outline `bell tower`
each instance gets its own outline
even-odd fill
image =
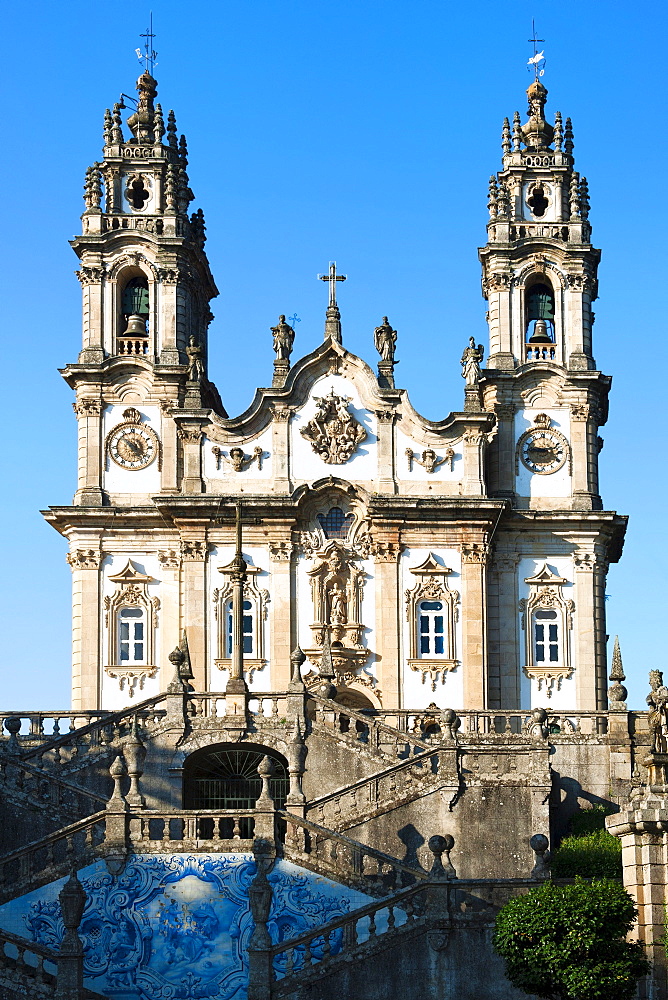
[[[593,353],[592,334],[600,252],[592,246],[587,179],[575,170],[572,124],[557,112],[552,126],[545,118],[546,89],[537,77],[528,88],[528,119],[523,125],[519,112],[504,121],[502,133],[502,169],[490,178],[488,242],[480,251],[483,294],[488,303],[489,348],[485,393],[486,405],[497,412],[498,434],[490,453],[490,489],[494,494],[515,499],[516,505],[594,510],[602,507],[598,491],[598,426],[606,421],[610,379],[597,371]],[[557,440],[535,439],[531,458],[517,441],[540,415],[545,429],[565,438],[559,456],[552,450]],[[546,478],[552,472],[561,471],[559,476]]]
[[[158,407],[164,418],[172,407],[210,407],[224,415],[218,393],[206,378],[207,330],[212,317],[208,303],[217,293],[204,250],[205,228],[202,209],[189,214],[192,193],[187,173],[188,157],[185,135],[179,138],[173,110],[164,118],[154,77],[146,70],[137,80],[137,98],[124,125],[121,112],[128,106],[120,102],[104,115],[102,160],[89,167],[85,175],[82,233],[71,242],[81,264],[78,274],[83,289],[83,345],[76,364],[69,365],[62,373],[76,393],[75,411],[79,420],[79,481],[74,503],[93,507],[109,503],[109,490],[104,484],[105,416],[116,406],[121,420],[124,405]],[[170,429],[157,427],[165,444],[159,490],[173,492],[179,483],[175,447],[169,448]],[[197,356],[197,377],[193,379],[192,357]]]

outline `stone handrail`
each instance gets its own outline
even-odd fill
[[[353,883],[363,891],[368,891],[375,895],[385,895],[429,877],[425,871],[408,864],[379,850],[361,843],[346,836],[290,813],[283,811],[276,814],[286,825],[284,855],[295,862],[312,868],[316,860],[319,873],[325,868],[335,877]]]
[[[250,714],[256,719],[269,718],[274,719],[287,713],[288,692],[259,692],[251,691],[249,695],[248,706]],[[225,706],[226,696],[225,692],[193,692],[188,694],[187,699],[189,714],[196,718],[221,718],[225,716]],[[266,702],[270,702],[270,710],[268,713]]]
[[[301,972],[300,979],[315,966],[339,955],[343,958],[359,944],[372,940],[401,926],[416,926],[421,919],[415,897],[423,893],[423,884],[398,891],[391,898],[369,904],[301,935],[271,946],[267,951],[273,982],[270,996],[277,997],[289,994],[296,988],[291,976]],[[249,1000],[253,1000],[250,989]],[[282,962],[280,956],[286,956]]]
[[[433,745],[415,735],[407,732],[401,732],[395,727],[378,720],[375,712],[364,713],[341,705],[336,702],[309,692],[309,699],[315,703],[316,711],[316,720],[345,737],[350,730],[350,719],[355,721],[358,735],[354,742],[365,744],[370,748],[391,758],[405,754],[408,745],[408,754],[433,749]],[[384,749],[388,744],[391,750]]]
[[[0,883],[3,887],[2,898],[8,899],[50,881],[65,873],[74,863],[78,869],[96,858],[95,848],[102,842],[102,828],[106,818],[106,811],[100,811],[37,840],[24,845],[0,856]]]
[[[104,714],[99,718],[83,726],[48,740],[21,753],[24,759],[41,758],[44,754],[57,751],[79,741],[88,736],[92,737],[91,744],[96,745],[104,742],[104,738],[100,741],[100,734],[105,733],[111,725],[119,725],[124,722],[131,722],[136,717],[143,718],[148,721],[155,717],[155,713],[151,711],[168,696],[163,693],[122,709]]]
[[[531,717],[531,710],[488,709],[484,710],[456,709],[460,724],[456,734],[459,740],[470,735],[481,735],[493,737],[503,737],[513,735],[523,735]],[[606,710],[571,710],[567,709],[556,711],[547,708],[549,735],[598,734],[607,732],[610,712]],[[445,728],[441,720],[442,712],[427,710],[393,709],[377,710],[369,710],[369,718],[382,720],[402,733],[410,733],[417,728],[431,727],[434,731],[432,736],[421,737],[432,748],[435,742],[443,739],[441,734]],[[558,726],[561,732],[555,731]]]
[[[415,798],[424,786],[422,782],[431,779],[435,785],[439,781],[459,786],[460,782],[458,770],[459,762],[453,759],[453,770],[445,773],[440,765],[440,756],[445,748],[441,746],[432,748],[421,755],[407,758],[371,775],[357,780],[341,788],[308,801],[307,810],[309,817],[314,816],[322,823],[332,827],[355,825],[376,814],[396,805],[399,800]]]
[[[51,948],[28,940],[5,930],[0,929],[0,964],[4,965],[12,961],[16,970],[30,980],[30,985],[44,984],[46,990],[38,992],[40,996],[52,996],[53,986],[57,989],[60,984],[60,975],[62,971],[59,967],[60,953]],[[101,994],[81,987],[77,995],[80,1000],[104,1000]],[[9,945],[17,951],[16,959],[8,955],[5,950],[5,945]],[[25,960],[26,955],[33,956],[36,960],[34,964]],[[53,968],[46,968],[47,963]]]
[[[68,808],[67,797],[74,797],[76,802],[79,799],[87,800],[87,804],[93,804],[97,807],[104,806],[107,800],[104,796],[51,773],[46,773],[38,767],[25,760],[17,758],[0,758],[0,780],[15,787],[19,791],[31,796],[35,801],[62,808]],[[42,791],[42,785],[47,785],[46,795]]]

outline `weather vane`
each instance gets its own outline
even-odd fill
[[[152,75],[157,57],[157,52],[153,47],[153,39],[157,36],[153,33],[152,12],[150,14],[150,24],[145,33],[140,35],[141,39],[145,39],[143,52],[140,47],[135,50],[139,60],[144,62],[146,72]]]
[[[288,320],[291,326],[294,328],[296,323],[302,322],[301,321],[301,320],[295,312],[292,316],[288,317]]]
[[[544,75],[545,63],[544,50],[537,52],[537,43],[543,43],[545,39],[536,38],[535,22],[532,18],[532,37],[528,41],[533,44],[533,56],[528,60],[527,67],[529,70],[533,65],[536,81]],[[542,67],[539,65],[543,63]]]

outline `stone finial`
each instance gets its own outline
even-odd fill
[[[165,214],[170,215],[175,215],[177,208],[177,180],[176,169],[172,163],[167,165],[165,185]]]
[[[156,103],[155,108],[153,127],[154,143],[159,146],[165,133],[165,128],[161,103]]]
[[[321,679],[318,689],[318,693],[324,698],[331,700],[335,698],[337,690],[333,682],[335,674],[331,651],[331,640],[329,628],[325,628],[324,632],[322,652],[320,662],[319,675]]]
[[[549,861],[550,861],[549,842],[547,837],[541,834],[534,834],[530,840],[530,845],[535,855],[535,863],[531,873],[531,878],[549,878],[550,874]]]
[[[553,145],[556,152],[562,152],[563,132],[563,127],[562,116],[560,112],[555,112],[554,138]]]
[[[173,110],[169,110],[167,124],[167,138],[168,144],[172,149],[176,150],[178,149],[177,130],[175,114]]]
[[[519,111],[515,111],[513,116],[512,149],[513,152],[521,152],[521,147],[522,132],[521,129],[521,117]]]
[[[441,726],[443,738],[450,741],[455,739],[457,730],[461,724],[461,721],[454,710],[450,709],[446,709],[442,711],[441,720]]]
[[[548,714],[545,709],[538,707],[531,710],[529,718],[525,722],[523,726],[523,731],[533,739],[546,739],[549,731],[548,720]]]
[[[613,683],[608,690],[608,696],[610,704],[610,710],[619,711],[626,711],[627,707],[626,703],[627,689],[621,682],[626,679],[624,673],[621,653],[618,636],[615,636],[611,666],[609,678]]]
[[[178,147],[179,153],[179,158],[181,165],[184,169],[188,166],[188,152],[186,136],[183,134],[181,134]]]
[[[153,101],[157,94],[157,82],[146,70],[137,81],[136,88],[139,95],[135,112],[128,118],[127,124],[138,143],[153,143],[154,116],[155,112]]]
[[[123,743],[123,755],[125,759],[130,780],[130,788],[126,799],[130,805],[141,808],[145,807],[145,800],[139,789],[139,778],[144,774],[144,765],[147,753],[146,747],[141,739],[138,724],[138,718],[135,714],[130,734]]]
[[[511,214],[511,201],[508,188],[505,182],[501,182],[499,185],[499,189],[497,203],[497,215],[501,218],[509,218]]]
[[[125,760],[122,753],[118,753],[112,762],[109,771],[114,783],[114,788],[106,806],[109,808],[119,807],[124,810],[127,808],[127,802],[122,792],[121,784],[128,772]]]
[[[265,950],[271,947],[272,942],[267,927],[272,901],[272,890],[265,871],[265,867],[258,859],[257,872],[250,885],[248,891],[250,909],[254,924],[254,929],[248,946],[251,951]],[[251,968],[251,983],[253,979],[253,968]]]
[[[86,893],[78,878],[77,873],[73,870],[68,880],[61,890],[58,897],[60,903],[62,919],[66,929],[66,941],[68,945],[80,945],[81,943],[77,933],[83,914],[87,898]],[[65,949],[71,954],[70,948]]]
[[[104,115],[103,136],[104,147],[111,145],[112,141],[112,127],[113,123],[110,109],[105,109]]]
[[[570,182],[569,193],[569,199],[570,217],[571,221],[576,221],[581,218],[581,213],[579,191],[580,181],[578,172],[573,171]]]
[[[203,249],[206,241],[206,228],[203,210],[200,208],[190,216],[191,234],[194,240],[201,249]]]
[[[434,858],[434,860],[429,874],[431,879],[447,879],[456,877],[456,873],[453,865],[450,859],[450,853],[454,846],[454,838],[450,835],[434,835],[428,839],[428,847]],[[445,856],[445,864],[443,864],[443,856]]]
[[[570,117],[567,117],[565,122],[564,139],[564,149],[567,155],[571,156],[573,151],[574,146],[573,135],[572,122]]]
[[[487,206],[490,214],[490,218],[494,219],[497,215],[498,209],[498,184],[496,175],[491,175],[490,177],[488,191],[488,201]]]
[[[583,176],[580,181],[579,190],[579,195],[580,215],[583,221],[587,221],[589,217],[589,211],[590,207],[588,183],[587,178]]]
[[[510,154],[511,150],[511,135],[509,119],[506,117],[503,122],[502,133],[502,151],[504,156]]]
[[[10,753],[17,754],[21,752],[20,742],[18,738],[18,733],[20,732],[22,721],[19,716],[10,716],[4,720],[4,727],[9,734],[8,742],[5,750]]]
[[[273,796],[271,792],[270,783],[271,779],[276,772],[275,764],[269,756],[265,755],[260,762],[258,766],[258,773],[262,782],[262,789],[256,804],[261,803],[265,804],[274,802]]]
[[[305,687],[300,668],[306,660],[306,656],[298,644],[290,656],[291,666],[291,676],[289,685],[290,691],[297,691],[301,692],[305,691]]]
[[[554,134],[554,130],[544,118],[544,108],[547,98],[548,91],[537,78],[531,84],[527,90],[529,120],[521,129],[523,141],[528,149],[545,149],[551,145]]]
[[[167,694],[181,694],[187,691],[189,687],[186,683],[183,676],[183,668],[186,660],[185,653],[178,645],[169,655],[168,659],[175,668],[174,676],[167,689]]]
[[[124,139],[122,128],[121,107],[120,101],[113,105],[112,120],[112,126],[111,135],[113,144],[118,145],[123,143]]]

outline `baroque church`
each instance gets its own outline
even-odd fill
[[[282,315],[273,329],[274,374],[243,414],[230,417],[207,362],[210,301],[218,294],[206,255],[204,212],[192,211],[186,139],[157,100],[157,82],[146,70],[128,118],[119,104],[105,112],[103,157],[86,171],[81,234],[73,240],[83,298],[83,343],[78,358],[61,371],[75,397],[79,473],[72,503],[50,507],[43,516],[67,539],[72,576],[72,707],[63,711],[3,712],[0,783],[6,817],[1,843],[0,969],[3,997],[245,1000],[414,997],[484,1000],[518,998],[490,944],[496,915],[503,902],[550,877],[548,844],[557,845],[573,812],[599,804],[611,808],[610,829],[622,838],[625,883],[639,903],[638,933],[655,963],[641,995],[666,998],[665,957],[656,941],[665,898],[664,798],[668,758],[662,678],[655,678],[650,713],[628,711],[618,646],[608,678],[604,592],[608,565],[620,559],[627,519],[606,509],[599,492],[598,460],[612,379],[597,369],[592,336],[600,252],[591,245],[588,182],[576,169],[571,119],[545,115],[547,91],[537,76],[527,91],[528,112],[503,121],[501,169],[489,179],[487,241],[479,252],[490,342],[462,344],[462,394],[444,420],[422,417],[394,378],[397,333],[386,316],[374,331],[374,364],[348,352],[336,297],[341,275],[330,263],[323,342],[305,358],[294,357],[295,332]]]

